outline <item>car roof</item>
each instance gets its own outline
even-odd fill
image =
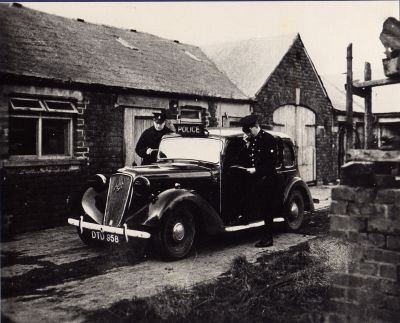
[[[226,137],[233,137],[242,136],[243,132],[241,128],[239,127],[225,128],[227,127],[214,127],[210,128],[206,128],[211,136]],[[291,137],[285,133],[272,131],[270,130],[262,129],[266,132],[274,136],[274,137],[278,137],[287,139],[291,139]]]

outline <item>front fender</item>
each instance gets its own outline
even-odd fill
[[[81,201],[81,206],[84,212],[97,223],[101,224],[103,219],[104,213],[105,203],[107,196],[107,189],[100,192],[97,192],[93,187],[89,187],[83,194]]]
[[[305,209],[308,211],[313,212],[314,210],[314,205],[310,190],[309,189],[306,183],[299,177],[294,177],[289,184],[289,185],[286,186],[284,194],[284,205],[286,205],[290,194],[293,190],[299,190],[302,194],[304,198],[305,204]]]
[[[212,234],[223,231],[224,227],[223,223],[220,217],[213,207],[204,199],[200,196],[193,192],[185,189],[170,189],[161,193],[149,204],[140,210],[139,211],[143,217],[143,213],[147,212],[147,217],[139,224],[151,228],[156,228],[159,226],[162,219],[166,214],[174,209],[179,203],[188,203],[193,210],[197,221],[201,223],[202,228],[204,228],[207,233]],[[135,214],[132,219],[136,217]]]

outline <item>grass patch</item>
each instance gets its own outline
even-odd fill
[[[252,264],[242,257],[236,258],[233,262],[229,271],[212,282],[195,286],[191,289],[167,287],[163,292],[151,297],[118,302],[107,309],[90,313],[87,317],[87,322],[228,322],[315,322],[321,320],[324,303],[327,298],[331,272],[343,266],[346,257],[338,256],[344,254],[344,247],[331,237],[319,238],[288,251],[264,256],[257,263]]]

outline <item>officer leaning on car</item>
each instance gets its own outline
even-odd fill
[[[158,113],[153,113],[153,126],[145,130],[140,137],[137,143],[135,150],[138,155],[143,159],[141,165],[147,165],[156,162],[159,145],[163,136],[167,134],[174,132],[165,125],[166,121],[166,116],[165,111]]]
[[[273,245],[272,226],[274,213],[277,211],[277,199],[274,193],[278,191],[276,185],[278,185],[277,174],[275,166],[277,158],[277,147],[275,139],[272,135],[262,130],[255,115],[248,115],[240,120],[244,134],[244,138],[247,142],[245,149],[245,153],[247,153],[247,161],[246,170],[250,175],[251,179],[246,190],[248,205],[252,212],[260,214],[265,222],[264,237],[254,246],[259,247],[267,247]]]

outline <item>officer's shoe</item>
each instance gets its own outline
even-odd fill
[[[262,239],[255,244],[255,247],[260,248],[264,248],[268,247],[273,246],[273,240],[272,236],[270,237],[269,237]]]

